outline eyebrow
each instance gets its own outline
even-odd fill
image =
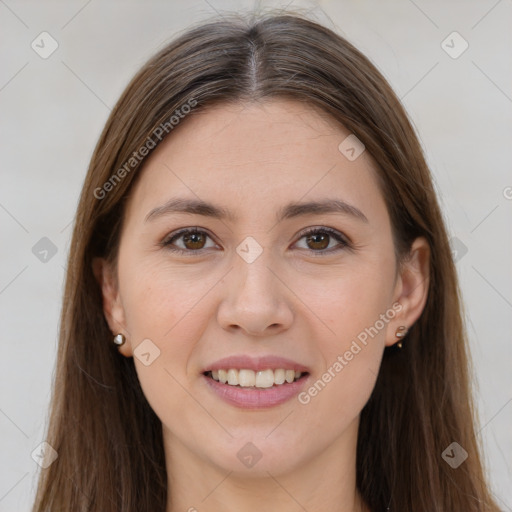
[[[299,202],[291,202],[277,211],[276,218],[277,223],[287,219],[308,215],[315,214],[337,213],[349,216],[369,224],[368,220],[361,210],[341,200],[335,199],[326,199],[321,201]],[[197,199],[172,198],[164,204],[153,209],[149,212],[145,218],[145,222],[167,215],[174,213],[182,213],[200,215],[234,222],[238,218],[231,211],[223,207]]]

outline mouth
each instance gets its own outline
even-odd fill
[[[306,378],[310,373],[289,369],[279,368],[256,371],[249,369],[241,369],[228,368],[202,372],[204,376],[225,385],[241,388],[254,389],[265,389],[285,386]]]
[[[256,357],[240,354],[221,359],[202,369],[201,375],[207,387],[215,396],[231,406],[243,409],[260,409],[273,407],[291,400],[304,388],[310,376],[310,368],[290,359],[275,355],[268,355]]]

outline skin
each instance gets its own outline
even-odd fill
[[[399,270],[395,259],[389,216],[375,177],[375,164],[367,152],[350,162],[337,148],[350,133],[318,110],[291,100],[273,99],[262,103],[219,105],[186,118],[151,155],[130,197],[125,216],[116,270],[102,260],[95,260],[95,271],[103,291],[105,315],[113,333],[124,333],[128,341],[119,350],[124,357],[133,357],[135,348],[146,338],[157,346],[161,354],[147,367],[135,356],[135,366],[144,394],[162,422],[170,495],[166,512],[191,510],[206,511],[314,510],[351,512],[367,510],[355,486],[356,443],[360,412],[372,393],[384,348],[397,342],[396,328],[414,324],[424,307],[428,288],[428,243],[421,237],[412,244],[409,261]],[[361,333],[399,302],[401,308],[326,386],[305,405],[295,399],[268,409],[244,410],[226,403],[209,389],[201,372],[209,363],[234,354],[285,356],[311,368],[306,390],[325,373]],[[275,222],[276,211],[289,202],[327,199],[341,199],[362,211],[369,222],[341,213],[313,214]],[[172,197],[201,199],[229,209],[238,217],[234,222],[194,214],[172,213],[145,222],[148,213]],[[198,227],[210,236],[188,244],[183,237],[174,240],[174,246],[190,251],[183,255],[174,253],[160,243],[179,229]],[[344,248],[331,236],[325,243],[310,241],[301,234],[308,227],[331,227],[350,239],[351,248]],[[248,235],[255,239],[264,252],[249,264],[235,250]],[[252,468],[243,465],[236,454],[250,441],[263,456]],[[333,247],[342,247],[338,252],[326,252]],[[200,257],[192,253],[202,248]]]

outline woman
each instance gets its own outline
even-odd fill
[[[192,28],[158,53],[135,76],[113,110],[94,153],[81,195],[69,259],[56,378],[47,441],[59,456],[42,472],[34,510],[163,511],[269,510],[382,511],[498,511],[485,480],[476,440],[458,285],[445,227],[422,151],[402,106],[381,74],[356,48],[331,31],[301,16],[272,14],[247,22],[233,16]]]

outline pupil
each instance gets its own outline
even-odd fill
[[[326,246],[325,241],[327,240],[328,236],[329,235],[323,234],[316,234],[308,237],[308,242],[319,243],[323,245],[318,248],[322,249],[328,246],[328,242]],[[319,238],[323,238],[323,244],[322,243],[322,241],[317,241],[316,239]]]
[[[201,244],[200,237],[201,239],[201,235],[198,233],[191,233],[193,234],[189,234],[185,235],[185,241],[186,243],[189,242],[193,244]]]

